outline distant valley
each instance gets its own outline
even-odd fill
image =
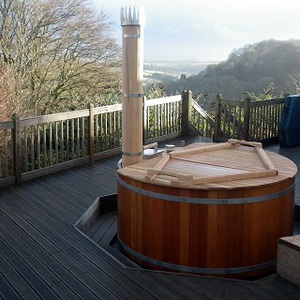
[[[204,71],[207,66],[219,63],[218,61],[200,61],[187,60],[183,61],[148,61],[144,63],[144,80],[146,84],[176,80],[180,79],[181,75],[189,76],[198,74],[202,71]]]

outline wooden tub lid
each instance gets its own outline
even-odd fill
[[[295,176],[297,169],[296,165],[290,160],[283,156],[270,152],[265,152],[262,147],[261,143],[240,141],[238,140],[230,140],[225,143],[196,143],[176,150],[168,154],[166,153],[162,156],[147,160],[118,170],[118,174],[143,182],[147,182],[158,185],[197,189],[201,188],[234,188],[249,187],[272,184],[282,181]]]

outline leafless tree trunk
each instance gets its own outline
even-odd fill
[[[289,84],[292,90],[293,90],[295,94],[299,94],[300,92],[300,74],[299,72],[295,72],[294,75],[290,75],[290,81],[291,83]]]

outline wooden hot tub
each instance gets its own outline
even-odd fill
[[[258,143],[243,145],[238,141],[209,145],[205,144],[196,144],[176,150],[167,155],[146,160],[131,166],[118,170],[118,237],[120,246],[126,255],[142,266],[150,269],[175,271],[206,275],[246,279],[255,278],[275,272],[276,262],[277,242],[280,237],[293,234],[294,193],[295,175],[297,171],[296,165],[288,159],[280,155],[264,151]]]

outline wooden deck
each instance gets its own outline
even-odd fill
[[[0,190],[0,211],[1,215],[0,224],[0,298],[7,299],[165,299],[300,299],[300,287],[293,284],[275,275],[260,281],[253,282],[192,276],[149,271],[123,265],[111,255],[105,246],[111,235],[97,236],[94,231],[94,241],[89,239],[77,230],[74,225],[98,196],[116,193],[116,168],[119,156],[85,165],[26,182],[18,186],[14,186]],[[277,146],[271,146],[269,150],[278,152],[291,158],[300,166],[300,147],[281,149]],[[300,190],[298,185],[296,195],[296,201],[300,206]],[[107,220],[113,226],[115,217],[113,213]],[[103,246],[97,244],[102,239]]]

